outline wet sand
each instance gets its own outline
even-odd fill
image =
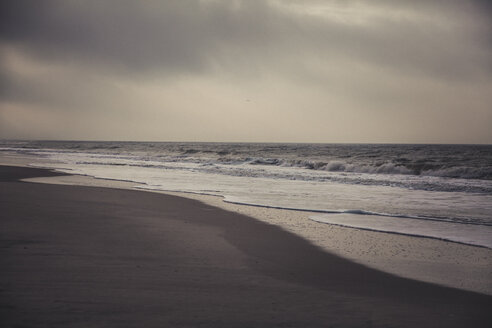
[[[372,269],[327,252],[292,233],[240,214],[227,211],[185,198],[131,190],[18,182],[19,178],[52,175],[48,170],[0,166],[0,314],[2,327],[82,327],[93,326],[126,327],[421,327],[490,327],[492,323],[492,297],[403,278]]]

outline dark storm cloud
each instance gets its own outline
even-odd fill
[[[266,1],[143,1],[37,1],[18,0],[1,2],[1,44],[13,46],[36,58],[90,66],[118,72],[145,74],[159,74],[204,73],[214,69],[222,69],[232,72],[244,70],[276,70],[284,57],[302,61],[310,57],[328,60],[332,57],[364,62],[399,71],[417,72],[451,78],[459,78],[477,74],[490,64],[490,45],[479,42],[482,34],[487,37],[488,27],[479,26],[473,32],[463,29],[462,33],[472,33],[478,39],[456,48],[455,35],[448,26],[440,26],[438,22],[417,19],[421,7],[434,9],[436,19],[447,19],[446,15],[457,15],[448,19],[458,19],[463,6],[460,1],[395,1],[375,1],[384,10],[393,9],[414,10],[417,18],[413,20],[405,18],[401,19],[386,15],[368,24],[346,24],[325,17],[309,16],[293,11],[283,10],[282,6]],[[318,2],[325,5],[339,1]],[[345,2],[346,7],[359,2]],[[280,4],[296,3],[291,0]]]
[[[263,2],[251,1],[244,2],[239,10],[235,9],[233,3],[202,3],[198,1],[148,1],[144,2],[128,1],[77,2],[71,1],[22,1],[2,1],[1,38],[4,43],[20,47],[32,55],[40,58],[99,65],[112,69],[145,72],[155,69],[166,72],[183,71],[200,71],[212,64],[221,54],[224,45],[240,45],[244,50],[267,45],[268,23],[268,12]]]

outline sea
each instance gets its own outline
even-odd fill
[[[34,166],[54,168],[62,172],[102,178],[135,182],[140,189],[193,193],[221,196],[225,202],[248,205],[312,212],[309,219],[321,224],[333,224],[363,229],[441,239],[461,243],[492,248],[492,145],[360,144],[256,143],[148,142],[38,141],[11,141],[0,141],[0,154],[19,154],[32,157]]]

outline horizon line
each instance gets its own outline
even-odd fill
[[[419,142],[412,143],[408,142],[330,142],[290,141],[203,141],[183,140],[179,141],[175,140],[171,141],[159,140],[107,140],[85,139],[16,139],[0,138],[0,141],[16,141],[25,142],[29,141],[46,142],[110,142],[143,143],[188,143],[233,144],[329,144],[352,145],[360,144],[361,145],[473,145],[490,146],[492,143],[459,143]]]

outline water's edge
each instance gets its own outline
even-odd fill
[[[337,211],[331,210],[324,210],[297,208],[255,204],[228,199],[228,195],[220,195],[203,192],[198,192],[178,190],[149,188],[148,184],[128,179],[116,179],[94,176],[87,174],[77,174],[66,172],[70,169],[59,169],[47,166],[32,163],[28,166],[47,169],[57,172],[67,174],[74,176],[88,177],[99,180],[122,182],[135,184],[131,190],[138,190],[148,192],[161,192],[180,193],[184,198],[188,194],[210,196],[220,198],[222,202],[243,206],[259,207],[260,208],[285,210],[290,211],[303,212],[315,214],[322,214],[321,216],[315,215],[309,216],[309,219],[320,224],[328,224],[353,229],[358,229],[368,231],[398,235],[420,238],[425,238],[444,241],[474,247],[492,249],[492,246],[477,244],[478,243],[460,241],[454,239],[422,234],[408,233],[400,231],[395,231],[372,228],[365,227],[352,224],[346,224],[335,222],[331,222],[323,221],[324,215],[329,214],[333,215],[344,214],[349,214],[354,216],[365,215],[376,217],[401,218],[405,218],[417,220],[423,220],[419,217],[399,216],[369,212],[368,211],[346,210]],[[428,221],[433,219],[424,219]],[[25,180],[29,182],[30,179]],[[439,220],[434,221],[441,222]]]

